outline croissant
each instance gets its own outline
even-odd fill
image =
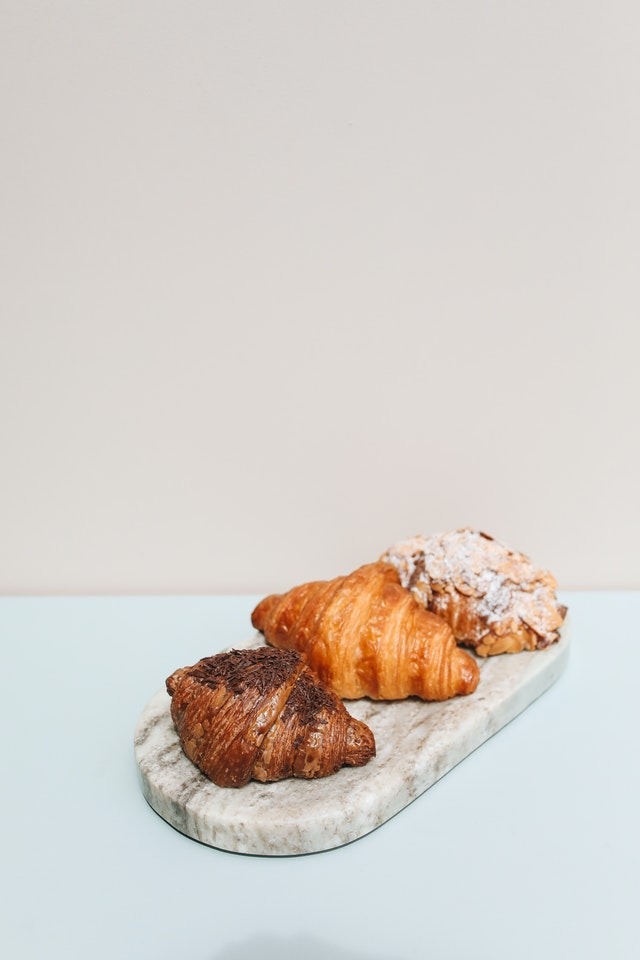
[[[420,604],[448,621],[458,642],[473,647],[480,656],[541,649],[557,641],[567,608],[558,603],[555,592],[557,585],[551,573],[534,566],[526,555],[516,552],[484,533],[467,528],[428,537],[417,536],[392,546],[381,559],[397,568],[402,585],[409,588]]]
[[[273,646],[300,651],[314,672],[342,698],[353,699],[364,697],[387,700],[402,699],[414,695],[426,700],[441,700],[475,691],[479,678],[479,670],[474,658],[457,646],[450,628],[442,619],[426,611],[401,584],[393,565],[378,562],[366,565],[347,576],[301,585],[284,594],[265,597],[252,612],[252,623]]]
[[[340,700],[318,680],[295,651],[285,651],[265,647],[257,649],[235,650],[202,659],[194,665],[176,670],[165,682],[171,698],[171,713],[184,753],[208,778],[221,787],[240,787],[252,779],[264,782],[296,777],[308,779],[327,776],[343,766],[362,766],[376,754],[374,736],[368,726],[350,715]]]

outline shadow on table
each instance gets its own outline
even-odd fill
[[[301,936],[290,938],[276,938],[266,935],[264,937],[256,936],[223,948],[211,956],[209,960],[250,960],[255,957],[264,960],[325,960],[329,959],[334,960],[405,960],[398,955],[354,951],[325,941],[321,941],[314,937],[308,938]]]

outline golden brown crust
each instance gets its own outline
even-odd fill
[[[541,649],[556,641],[567,610],[556,600],[556,580],[548,571],[535,567],[527,556],[510,549],[504,544],[481,532],[463,528],[452,532],[425,537],[417,536],[396,544],[383,555],[382,560],[391,563],[397,570],[401,581],[424,607],[448,621],[458,642],[472,647],[481,656],[525,650]]]
[[[442,619],[425,610],[400,583],[397,572],[391,565],[379,562],[364,566],[347,576],[304,584],[283,594],[266,597],[253,611],[252,623],[274,647],[299,651],[316,674],[342,698],[354,699],[366,696],[375,699],[392,700],[415,696],[428,700],[444,700],[459,694],[471,693],[477,686],[480,671],[473,657],[457,647],[451,630]]]
[[[265,782],[291,777],[311,778],[328,776],[344,765],[361,766],[376,754],[373,733],[364,723],[350,716],[336,695],[319,682],[296,652],[265,648],[236,650],[203,659],[193,666],[177,670],[167,679],[166,686],[171,698],[171,714],[185,754],[207,777],[220,786],[240,787],[253,778]]]

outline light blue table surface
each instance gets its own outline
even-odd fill
[[[172,670],[252,635],[249,616],[258,597],[94,598],[9,598],[0,600],[2,748],[0,919],[2,954],[11,960],[132,958],[167,960],[318,960],[329,956],[342,960],[526,960],[539,957],[624,960],[638,957],[637,906],[640,889],[640,782],[638,761],[640,649],[640,592],[563,593],[571,615],[571,655],[565,675],[534,704],[390,822],[355,843],[327,853],[291,858],[262,858],[225,853],[186,839],[158,817],[142,799],[132,745],[133,730],[142,707]]]

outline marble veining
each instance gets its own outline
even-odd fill
[[[344,768],[328,778],[309,781],[290,779],[268,784],[253,781],[240,789],[220,788],[208,780],[184,755],[170,716],[170,696],[162,689],[147,703],[136,726],[134,745],[143,792],[152,809],[180,832],[211,846],[234,852],[276,856],[310,853],[331,849],[362,837],[395,815],[534,701],[557,679],[566,664],[569,642],[566,624],[559,642],[544,650],[479,659],[481,678],[476,693],[441,703],[428,703],[415,699],[393,702],[362,700],[345,702],[350,713],[366,722],[374,732],[378,755],[363,768]],[[257,635],[243,645],[247,647],[262,645],[263,639]]]

